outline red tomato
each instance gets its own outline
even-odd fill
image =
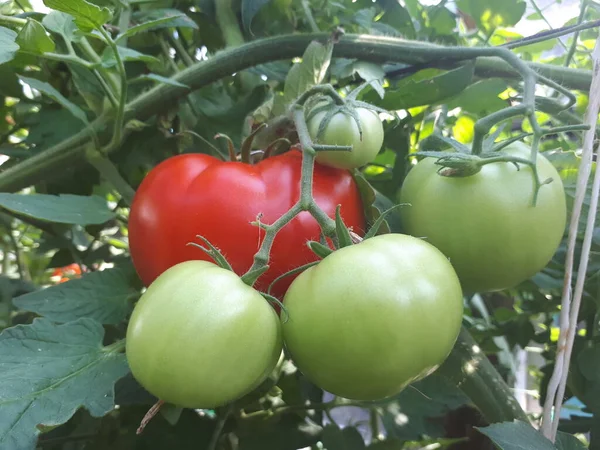
[[[262,213],[261,222],[271,224],[283,214],[300,198],[301,153],[295,149],[252,165],[236,162],[223,162],[206,154],[186,154],[172,157],[155,167],[145,178],[136,193],[131,209],[129,223],[130,250],[135,267],[143,282],[148,285],[169,267],[187,260],[212,260],[198,247],[185,245],[191,242],[201,243],[195,235],[203,235],[224,254],[236,273],[243,274],[252,264],[253,258],[264,236],[264,231],[251,224]],[[255,287],[264,292],[275,278],[292,269],[318,259],[305,244],[309,240],[319,240],[320,227],[308,212],[303,212],[282,229],[275,239],[270,258],[270,269],[260,277]],[[360,235],[365,228],[361,198],[356,184],[348,171],[317,165],[314,174],[314,196],[317,202],[330,217],[334,217],[336,206],[341,204],[341,213],[345,223]],[[282,297],[293,280],[292,275],[275,284],[272,292],[275,296]]]
[[[51,276],[53,278],[58,278],[57,283],[61,283],[69,281],[72,278],[77,278],[81,276],[81,267],[76,262],[71,264],[60,268],[55,268]]]

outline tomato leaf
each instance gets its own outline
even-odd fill
[[[587,447],[578,439],[574,435],[559,431],[556,436],[555,445],[559,450],[585,450]]]
[[[98,196],[80,196],[68,194],[62,194],[58,196],[42,194],[24,194],[0,193],[0,207],[12,212],[45,221],[69,224],[85,225],[94,224],[102,224],[113,218],[114,214],[108,207],[105,200]]]
[[[54,426],[67,422],[79,408],[84,407],[94,417],[101,417],[114,409],[114,383],[128,372],[125,355],[112,348],[102,346],[104,331],[101,325],[93,320],[87,318],[61,325],[57,325],[46,319],[37,319],[30,325],[21,325],[4,330],[0,335],[0,430],[0,449],[34,449],[41,426]]]
[[[41,23],[33,19],[29,18],[26,23],[20,31],[16,39],[16,42],[19,46],[21,51],[36,54],[42,54],[48,52],[53,52],[55,48],[55,44],[51,37],[48,36],[45,29]]]
[[[348,426],[343,429],[338,428],[336,425],[328,425],[323,430],[323,434],[321,440],[324,446],[328,449],[360,450],[362,450],[366,448],[364,441],[362,437],[356,428]]]
[[[481,29],[490,30],[502,27],[507,27],[515,25],[522,17],[526,9],[526,3],[521,0],[506,0],[502,1],[492,0],[457,0],[457,6],[462,12],[470,15],[476,22]]]
[[[117,47],[121,60],[127,62],[138,61],[148,63],[157,63],[160,61],[155,57],[144,54],[130,48],[121,46],[117,46]],[[106,47],[101,57],[102,61],[102,66],[109,68],[117,65],[116,57],[114,53],[110,47]]]
[[[82,37],[82,33],[77,27],[75,23],[74,18],[72,15],[59,11],[52,11],[47,15],[46,15],[42,21],[42,25],[47,29],[62,36],[66,40],[74,42],[80,41]]]
[[[466,111],[480,115],[485,115],[501,109],[507,106],[507,101],[500,98],[499,95],[507,89],[508,85],[505,80],[498,78],[489,79],[478,81],[466,87],[462,92],[447,101],[449,110],[459,107]]]
[[[89,32],[100,27],[109,21],[112,17],[112,13],[108,8],[98,6],[85,0],[44,0],[44,4],[49,8],[69,14],[73,16],[76,25],[83,31]]]
[[[68,282],[20,296],[12,301],[18,309],[34,312],[56,322],[69,322],[84,317],[91,318],[103,324],[118,324],[126,318],[131,308],[131,300],[139,295],[139,289],[137,276],[132,265],[128,263],[127,265],[86,274],[79,279],[74,279]]]
[[[63,96],[61,93],[48,83],[38,80],[38,79],[19,76],[20,80],[27,84],[32,88],[48,96],[64,107],[76,117],[84,123],[88,124],[87,116],[83,110]]]
[[[19,49],[19,45],[15,42],[17,37],[17,33],[10,29],[4,27],[0,27],[0,65],[13,59],[16,53]]]
[[[150,22],[156,23],[150,29],[152,30],[175,27],[180,28],[187,28],[198,29],[196,22],[186,15],[184,14],[180,10],[168,8],[160,8],[158,9],[153,9],[145,11],[141,11],[135,12],[132,16],[132,20],[137,24],[142,24]],[[163,22],[155,22],[159,19],[165,19],[167,18],[171,18],[171,20]]]
[[[552,443],[537,430],[530,425],[520,421],[496,423],[486,427],[474,427],[481,433],[489,437],[500,450],[524,450],[528,449],[545,450],[555,450],[556,448]]]
[[[241,17],[243,26],[245,30],[250,31],[251,24],[254,17],[264,5],[266,5],[271,0],[242,0],[241,5]]]
[[[186,18],[185,14],[181,13],[180,14],[163,17],[158,19],[152,20],[142,23],[130,28],[126,31],[118,35],[115,39],[116,42],[124,38],[129,37],[142,32],[168,27],[178,26],[177,23],[179,23]]]

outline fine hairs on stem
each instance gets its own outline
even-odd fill
[[[584,122],[591,128],[585,133],[571,220],[569,227],[565,272],[561,306],[560,325],[560,333],[557,345],[556,363],[548,387],[544,407],[541,432],[548,438],[554,442],[557,432],[563,398],[565,391],[581,302],[597,209],[600,186],[600,171],[596,170],[592,190],[586,226],[577,273],[576,283],[574,293],[572,289],[572,280],[575,267],[575,250],[577,239],[579,222],[582,214],[583,205],[593,162],[595,127],[600,107],[600,38],[598,38],[593,52],[593,76],[589,96],[589,103]],[[600,153],[596,146],[596,161]]]

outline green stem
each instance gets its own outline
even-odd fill
[[[573,40],[567,54],[565,58],[564,66],[568,68],[574,56],[579,38],[580,30],[577,30],[573,36]],[[588,4],[588,0],[583,0],[581,5],[580,12],[578,17],[577,24],[578,25],[582,24],[586,11]]]
[[[177,39],[170,33],[166,31],[164,33],[170,44],[174,47],[177,53],[187,67],[194,65],[194,61],[191,57],[188,52],[184,47],[180,39]]]
[[[130,20],[131,16],[131,9],[129,5],[126,1],[121,1],[122,5],[123,5],[119,16],[118,26],[119,28],[119,33],[125,33],[129,27]],[[127,37],[122,37],[119,41],[118,45],[123,47],[127,47]]]
[[[84,36],[77,45],[85,55],[96,67],[94,74],[99,81],[115,108],[117,108],[118,104],[117,97],[120,89],[117,81],[108,70],[101,65],[102,61],[100,57],[96,52],[87,39]]]
[[[172,102],[187,95],[193,91],[231,74],[263,63],[301,56],[309,43],[316,38],[324,42],[330,37],[328,33],[287,35],[258,40],[217,53],[207,61],[201,61],[174,76],[174,80],[187,85],[190,89],[164,84],[159,85],[141,95],[127,105],[127,119],[145,120],[161,110],[166,102]],[[477,76],[519,78],[519,72],[496,55],[500,49],[456,48],[389,37],[347,34],[334,47],[334,57],[357,58],[376,63],[397,62],[412,64],[437,61],[447,65],[449,61],[463,61],[477,56],[475,68]],[[82,152],[92,136],[91,129],[84,129],[56,145],[9,168],[0,173],[0,191],[16,191],[37,182],[48,173],[53,173],[65,164],[82,161]],[[570,88],[589,90],[591,79],[590,71],[534,63],[522,64]],[[97,119],[91,124],[95,133],[105,130],[110,123],[110,118],[105,116]]]
[[[537,13],[546,24],[551,31],[553,28],[549,21],[546,18],[542,11],[537,4],[535,0],[530,0],[530,2],[533,7]],[[564,48],[563,49],[567,50],[566,46],[563,42],[559,40],[560,45]]]
[[[67,63],[71,63],[79,65],[89,70],[93,69],[93,64],[92,64],[84,59],[75,55],[63,54],[48,52],[41,55],[44,58],[52,60],[59,61]]]
[[[300,411],[310,410],[329,411],[338,407],[347,407],[351,406],[364,408],[369,406],[369,404],[365,402],[355,401],[342,401],[335,400],[328,402],[291,405],[278,405],[266,410],[262,410],[242,415],[243,419],[249,419],[270,416],[290,413]]]
[[[94,148],[89,148],[86,152],[86,157],[89,163],[97,169],[101,176],[105,178],[115,188],[127,205],[131,205],[132,203],[135,192],[133,188],[125,181],[113,163],[99,151]]]
[[[310,5],[308,0],[301,0],[302,7],[307,21],[310,27],[313,32],[319,32],[320,30],[315,20],[311,10]]]
[[[226,407],[225,411],[219,417],[208,446],[206,450],[216,450],[218,442],[220,438],[224,427],[227,420],[230,416],[234,407],[231,405]]]
[[[518,420],[529,422],[529,418],[522,409],[508,386],[466,329],[463,327],[454,348],[446,360],[438,370],[438,373],[451,380],[466,394],[480,411],[486,420],[491,423]]]
[[[216,16],[217,22],[222,33],[225,43],[227,47],[235,47],[243,45],[245,41],[240,29],[237,17],[234,13],[232,0],[215,0]]]
[[[102,348],[102,351],[106,353],[122,353],[125,349],[126,342],[124,338],[120,340],[115,342],[109,345]]]
[[[11,28],[19,28],[23,26],[27,23],[27,20],[11,16],[1,15],[0,16],[0,26],[5,26]]]

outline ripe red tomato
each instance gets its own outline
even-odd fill
[[[136,193],[131,209],[129,223],[130,250],[135,267],[143,282],[148,285],[165,270],[178,263],[189,260],[212,260],[201,250],[187,243],[200,242],[195,235],[203,235],[223,253],[236,273],[243,274],[252,264],[253,258],[264,236],[264,231],[251,224],[262,213],[261,221],[267,224],[274,222],[298,200],[300,192],[301,164],[301,151],[293,150],[252,165],[236,162],[224,162],[206,154],[186,154],[172,157],[155,167],[146,177]],[[318,259],[305,244],[309,240],[319,240],[320,227],[308,212],[303,212],[289,223],[276,237],[271,254],[269,270],[260,277],[255,287],[265,291],[274,279],[292,269]],[[359,234],[363,233],[365,228],[362,203],[358,189],[349,172],[316,164],[314,173],[313,194],[317,202],[330,217],[334,217],[337,205],[341,204],[341,214],[346,224]],[[275,284],[272,294],[281,298],[295,277],[289,276]]]

